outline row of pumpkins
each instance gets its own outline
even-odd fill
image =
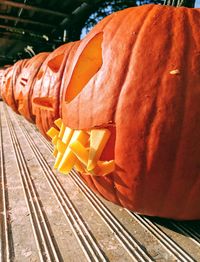
[[[178,219],[200,219],[200,32],[200,9],[177,8],[158,5],[146,5],[140,7],[130,8],[110,15],[97,24],[83,40],[63,45],[51,53],[41,53],[30,59],[22,60],[1,72],[1,95],[5,102],[16,112],[21,114],[30,121],[35,122],[39,130],[47,137],[46,133],[50,128],[49,135],[59,152],[55,152],[56,157],[66,153],[62,150],[66,145],[67,138],[61,130],[63,124],[68,135],[73,130],[84,131],[84,137],[91,136],[90,145],[96,144],[93,138],[100,136],[93,130],[109,130],[109,138],[101,149],[101,153],[97,161],[114,161],[115,166],[111,173],[98,176],[91,172],[85,172],[78,168],[81,177],[89,186],[93,190],[105,198],[126,208],[141,214]],[[83,146],[80,140],[71,146],[69,150],[79,151],[82,165],[86,156],[90,158],[93,150],[87,148],[87,143]],[[55,122],[60,129],[56,130]],[[61,122],[55,120],[61,118]]]

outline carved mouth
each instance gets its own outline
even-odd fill
[[[56,159],[54,167],[56,169],[60,172],[66,174],[70,172],[73,167],[78,171],[83,174],[97,176],[103,176],[107,175],[111,173],[115,170],[115,166],[114,159],[109,159],[115,155],[111,150],[105,150],[109,144],[109,148],[113,148],[112,146],[110,147],[109,142],[113,144],[114,127],[102,128],[93,128],[89,130],[74,130],[68,127],[65,127],[61,119],[58,119],[54,122],[57,128],[52,127],[46,134],[51,138],[54,145],[54,150],[53,154]]]

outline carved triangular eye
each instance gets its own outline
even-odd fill
[[[62,63],[64,57],[64,53],[62,54],[61,54],[55,57],[48,62],[48,67],[55,73],[57,73],[59,70]]]
[[[103,62],[102,57],[102,49],[103,33],[101,32],[96,35],[92,38],[84,49],[79,58],[75,66],[71,79],[67,88],[66,94],[65,97],[65,101],[68,102],[72,101],[81,91],[84,87],[89,81],[98,71],[101,67]]]
[[[53,111],[54,110],[53,106],[54,102],[54,98],[52,97],[35,97],[34,99],[33,97],[33,102],[34,106],[39,108],[42,109],[50,111]]]

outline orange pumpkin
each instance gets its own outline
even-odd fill
[[[0,72],[0,94],[2,99],[5,99],[5,77],[6,69],[4,68],[5,69],[1,69]]]
[[[102,177],[82,174],[81,176],[89,186],[106,198],[127,208],[142,214],[180,219],[200,219],[200,213],[200,114],[200,36],[199,32],[200,24],[200,9],[177,8],[158,5],[146,5],[140,7],[132,8],[112,14],[99,23],[82,41],[74,57],[73,63],[68,67],[63,86],[64,91],[62,106],[62,116],[65,126],[75,129],[84,130],[95,128],[107,128],[112,125],[112,142],[105,148],[104,155],[110,147],[114,147],[106,157],[114,160],[116,168],[113,173]]]
[[[0,69],[0,99],[1,97],[2,90],[3,86],[4,74],[5,69],[4,71],[4,69]]]
[[[15,89],[17,78],[21,72],[22,69],[27,61],[27,59],[25,59],[19,61],[12,66],[5,70],[4,77],[4,83],[3,87],[4,95],[4,99],[8,106],[9,105],[17,114],[18,112],[16,102],[15,102],[13,90]]]
[[[11,106],[14,111],[16,111],[16,108],[15,103],[13,99],[12,92],[10,88],[12,80],[13,68],[13,66],[11,66],[7,68],[2,72],[1,82],[2,80],[1,94],[2,98],[3,98],[7,105]]]
[[[36,124],[42,134],[46,136],[47,131],[53,124],[54,120],[58,118],[60,114],[60,89],[63,76],[63,71],[65,67],[69,64],[69,54],[78,47],[78,42],[76,43],[69,43],[61,46],[55,50],[51,53],[49,55],[45,61],[42,65],[36,76],[35,81],[33,87],[32,104],[32,111],[36,118]]]
[[[64,173],[74,164],[83,180],[95,191],[107,199],[131,210],[145,215],[156,216],[178,219],[200,219],[200,138],[200,36],[199,32],[200,24],[200,9],[176,8],[158,5],[146,5],[140,7],[132,8],[112,14],[100,22],[82,41],[72,45],[65,63],[62,84],[54,90],[53,86],[47,85],[47,93],[43,88],[46,84],[36,84],[36,90],[29,86],[26,92],[22,92],[22,88],[17,85],[19,96],[19,111],[27,117],[31,118],[30,106],[31,101],[40,108],[40,114],[36,115],[39,127],[44,132],[49,124],[41,117],[42,110],[47,110],[46,116],[50,124],[59,113],[63,119],[58,119],[55,123],[60,131],[53,127],[47,132],[55,146],[56,167]],[[114,172],[101,173],[102,169],[113,170],[114,166]],[[55,76],[61,81],[62,72]],[[49,115],[51,108],[55,108],[53,115]],[[55,70],[49,69],[44,72],[50,72]],[[98,164],[96,169],[93,159]],[[32,92],[35,93],[32,101]],[[99,141],[100,151],[97,146]],[[71,161],[65,163],[66,159]]]
[[[12,79],[11,84],[12,82],[12,94],[14,98],[14,94],[15,93],[13,93],[15,88],[17,88],[16,83],[17,85],[17,80],[19,76],[20,75],[22,70],[25,66],[28,61],[30,60],[28,59],[22,59],[24,60],[20,60],[16,62],[13,66],[13,70]]]
[[[31,121],[35,120],[32,114],[30,109],[31,107],[31,103],[32,89],[35,78],[40,67],[44,61],[47,57],[49,53],[41,53],[37,55],[28,60],[23,67],[19,76],[17,79],[16,86],[14,89],[14,98],[16,102],[17,106],[18,112],[24,116],[27,120]]]

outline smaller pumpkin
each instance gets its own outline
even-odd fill
[[[41,53],[33,57],[26,62],[24,67],[23,67],[19,76],[16,83],[16,88],[14,88],[14,96],[16,103],[17,101],[18,112],[26,118],[28,120],[33,122],[34,118],[31,111],[31,105],[32,89],[34,81],[38,71],[39,71],[40,67],[44,61],[47,57],[49,53]]]
[[[0,69],[0,97],[1,95],[2,90],[1,92],[2,89],[3,83],[4,72],[5,70],[4,69]]]
[[[16,87],[16,82],[18,77],[21,72],[22,69],[25,65],[27,61],[27,59],[25,59],[17,62],[11,67],[8,68],[10,69],[5,70],[4,77],[4,85],[3,89],[4,95],[4,99],[8,106],[10,106],[17,114],[18,112],[17,105],[15,100],[14,97],[14,90]]]
[[[16,108],[15,102],[13,98],[12,90],[11,86],[12,82],[13,68],[13,66],[11,66],[4,70],[2,76],[1,95],[6,104],[11,107],[14,111],[17,111]]]
[[[36,76],[35,81],[33,87],[32,104],[31,102],[32,108],[32,114],[34,114],[36,118],[36,124],[38,128],[45,137],[46,133],[53,124],[55,120],[60,116],[60,106],[61,92],[62,94],[61,87],[62,81],[64,77],[63,73],[65,68],[71,62],[70,57],[71,53],[77,49],[79,42],[66,43],[68,44],[63,45],[56,49],[51,53],[49,55],[40,68]]]

